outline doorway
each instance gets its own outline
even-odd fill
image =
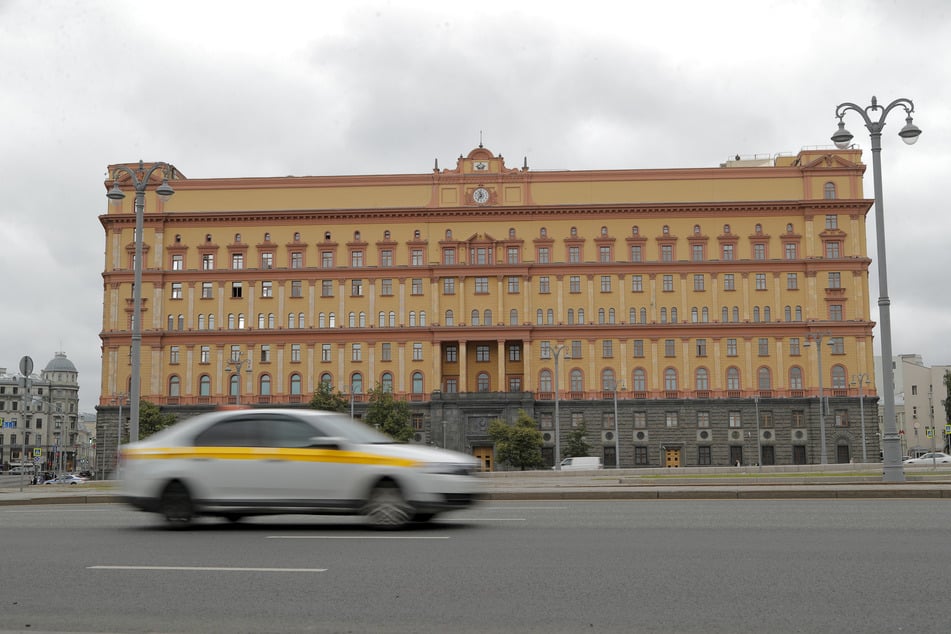
[[[489,472],[493,471],[493,460],[494,452],[493,447],[488,446],[473,447],[473,456],[480,460],[481,466],[481,471],[485,472]]]
[[[677,468],[681,467],[681,452],[680,448],[665,448],[665,468]]]

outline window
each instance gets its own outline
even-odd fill
[[[508,347],[508,360],[514,362],[521,361],[521,345],[517,344],[510,344]]]
[[[738,356],[737,347],[737,338],[727,338],[727,356],[733,357]]]
[[[179,364],[179,346],[170,346],[169,363],[172,364]]]
[[[740,411],[730,411],[728,414],[729,428],[742,428],[742,419]]]
[[[270,362],[271,358],[271,354],[270,345],[266,344],[260,345],[260,362],[265,363]]]
[[[210,363],[210,346],[201,346],[200,351],[199,362],[203,364]]]
[[[411,250],[411,266],[422,266],[424,263],[424,253],[423,249],[415,248]]]
[[[522,392],[522,384],[521,377],[517,376],[512,376],[508,378],[508,391],[511,393]]]
[[[740,390],[740,374],[738,368],[734,367],[727,368],[727,389],[733,391]]]
[[[603,340],[602,343],[602,358],[608,359],[609,358],[613,358],[613,340]]]
[[[701,357],[707,356],[707,344],[706,339],[702,338],[696,340],[696,356]]]
[[[825,199],[836,199],[836,188],[835,184],[831,182],[824,183],[823,194]]]
[[[825,216],[825,230],[834,230],[838,228],[837,219],[837,215],[833,214],[829,214]]]
[[[487,277],[475,277],[475,294],[489,294],[489,282]]]
[[[759,337],[758,340],[758,356],[769,356],[769,339],[765,337]]]
[[[677,373],[675,369],[671,368],[667,368],[664,373],[664,379],[665,391],[678,391],[678,386]]]
[[[581,280],[580,276],[569,276],[569,292],[573,294],[581,293]]]
[[[841,246],[840,242],[836,241],[827,241],[825,244],[825,257],[829,259],[835,259],[841,257],[840,252]]]
[[[723,287],[725,291],[731,291],[735,290],[735,275],[731,273],[723,275]]]
[[[171,262],[171,269],[174,271],[178,271],[183,270],[184,266],[183,265],[184,260],[184,256],[180,254],[172,255]]]
[[[393,280],[389,278],[385,278],[380,280],[380,296],[393,296]]]
[[[488,345],[476,345],[476,358],[477,362],[490,362],[490,349]]]
[[[273,269],[273,253],[266,252],[261,254],[261,269]]]
[[[519,264],[519,247],[508,247],[506,251],[506,260],[508,264]]]
[[[664,342],[664,357],[674,357],[676,352],[676,343],[674,339],[666,339]]]
[[[213,282],[202,282],[201,293],[201,299],[209,299],[213,298]]]
[[[709,428],[710,424],[710,413],[707,411],[697,411],[697,428]]]
[[[635,465],[649,465],[648,447],[644,446],[634,446],[634,461]]]
[[[803,390],[803,378],[802,369],[798,367],[794,367],[790,369],[789,376],[789,388],[793,390]]]
[[[709,376],[706,368],[697,368],[695,375],[695,389],[699,391],[704,391],[709,390]]]
[[[301,344],[291,344],[291,362],[296,363],[301,362]]]
[[[235,270],[240,270],[244,268],[244,255],[241,253],[233,253],[231,257],[231,268]]]
[[[712,464],[712,448],[708,445],[702,445],[697,447],[698,453],[698,466],[708,466]]]
[[[705,291],[705,276],[702,274],[694,274],[693,279],[694,291]]]
[[[631,262],[642,262],[642,245],[631,245]]]
[[[798,255],[798,249],[796,243],[786,243],[784,246],[785,259],[789,260],[793,260],[797,259]]]
[[[602,293],[611,293],[611,276],[607,275],[601,275],[600,278],[600,289]]]
[[[546,264],[550,263],[550,249],[547,247],[538,247],[538,263],[542,264]]]
[[[550,285],[549,276],[539,276],[539,293],[547,294],[551,292]]]
[[[448,278],[443,278],[443,295],[455,295],[455,278],[450,277]]]
[[[381,344],[381,361],[392,361],[392,343],[385,342]]]
[[[384,392],[392,393],[393,389],[393,375],[389,372],[384,372],[381,377],[381,387]]]
[[[508,276],[507,279],[507,289],[509,294],[515,294],[519,293],[520,287],[520,278],[515,276]]]
[[[787,290],[798,290],[798,273],[787,273]]]
[[[846,389],[847,386],[845,368],[840,365],[834,365],[832,368],[832,389]]]
[[[569,379],[570,392],[581,393],[584,391],[584,385],[582,372],[578,369],[574,369],[570,372]]]
[[[293,280],[291,283],[291,297],[299,298],[303,296],[302,291],[302,280]]]
[[[832,289],[836,289],[841,288],[841,272],[828,272],[828,288]]]
[[[755,273],[755,290],[767,290],[767,279],[765,273]]]
[[[351,346],[351,361],[358,362],[362,361],[362,344],[358,343],[352,343]]]
[[[361,250],[355,250],[350,253],[351,259],[351,267],[353,268],[364,267],[364,252]]]
[[[843,321],[843,305],[839,304],[830,304],[828,308],[829,310],[829,320],[836,321]]]
[[[632,292],[643,292],[643,276],[639,274],[631,276],[632,285],[631,288]]]
[[[448,265],[452,265],[456,263],[456,248],[444,248],[442,252],[443,258],[443,264]]]
[[[722,259],[725,261],[730,261],[734,260],[734,244],[722,244]]]
[[[674,290],[673,281],[673,275],[669,274],[664,274],[662,280],[662,287],[664,292],[671,292]]]
[[[480,372],[477,376],[477,392],[488,392],[490,388],[489,375],[485,372]]]
[[[831,354],[841,355],[845,354],[845,342],[843,337],[830,337],[829,343]],[[913,386],[913,394],[916,387],[918,386]]]
[[[321,266],[324,268],[332,268],[334,265],[334,251],[321,251]]]
[[[540,354],[539,359],[548,359],[552,358],[552,350],[551,345],[549,341],[542,341],[539,350]]]
[[[330,362],[332,359],[331,344],[325,343],[321,345],[321,362]]]
[[[665,412],[665,421],[666,427],[670,428],[674,428],[678,427],[679,419],[678,412],[674,411]]]
[[[636,339],[632,341],[633,357],[636,358],[644,358],[644,341],[640,339]]]
[[[183,290],[182,283],[178,282],[173,282],[171,286],[171,299],[183,299]]]
[[[583,358],[582,349],[582,342],[578,340],[571,341],[570,354],[571,359],[579,359],[579,360]]]
[[[273,283],[270,281],[262,281],[261,297],[273,297]]]
[[[704,246],[701,244],[694,244],[691,248],[691,257],[693,261],[698,262],[704,260]]]
[[[570,246],[568,250],[568,263],[581,263],[580,247],[576,246]]]
[[[295,251],[291,253],[291,269],[299,269],[303,268],[303,252]]]
[[[423,348],[422,343],[413,343],[413,361],[419,361],[423,360]]]

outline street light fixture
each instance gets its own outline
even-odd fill
[[[852,374],[852,383],[857,384],[859,389],[860,409],[860,416],[861,432],[863,456],[863,463],[868,462],[867,457],[866,434],[865,428],[864,405],[864,387],[870,384],[870,376],[866,373]]]
[[[809,333],[803,347],[810,347],[809,340],[815,341],[816,345],[818,364],[819,407],[820,435],[820,464],[828,464],[827,458],[826,437],[824,394],[823,379],[822,356],[822,342],[824,335],[829,333]]]
[[[620,448],[619,443],[619,430],[618,413],[617,390],[617,382],[615,378],[613,381],[613,394],[614,416],[615,455],[615,468],[619,469]],[[622,384],[622,391],[624,388]]]
[[[570,360],[570,357],[566,349],[565,345],[558,345],[553,349],[554,357],[554,369],[555,373],[554,382],[555,414],[554,413],[555,439],[555,470],[561,471],[560,436],[559,396],[559,358],[562,352],[565,351],[565,361]]]
[[[894,371],[892,365],[892,350],[890,316],[890,303],[887,287],[881,160],[881,136],[887,115],[896,108],[902,108],[907,116],[899,135],[907,145],[915,144],[922,131],[913,123],[914,104],[910,99],[900,98],[883,107],[878,105],[877,98],[873,95],[870,106],[863,108],[849,101],[836,106],[835,116],[839,119],[838,128],[831,138],[839,149],[847,148],[853,137],[844,126],[843,117],[850,110],[859,113],[870,133],[873,164],[873,177],[876,217],[876,235],[879,287],[879,311],[883,375],[882,380],[884,408],[883,435],[883,480],[887,482],[904,482],[905,476],[901,456],[901,446],[895,418]],[[877,111],[878,118],[873,120],[870,115]]]
[[[138,441],[139,425],[141,362],[140,361],[142,333],[141,322],[141,311],[142,262],[145,192],[153,174],[161,170],[163,174],[162,183],[155,190],[156,195],[164,202],[175,193],[167,181],[172,168],[169,164],[161,162],[155,163],[146,170],[143,162],[140,159],[137,171],[123,165],[117,166],[113,175],[114,183],[107,196],[111,201],[118,202],[125,198],[125,194],[119,187],[118,178],[120,173],[128,175],[135,190],[134,209],[135,213],[133,310],[130,361],[131,367],[130,390],[130,410],[129,441],[134,442]]]
[[[225,364],[224,371],[230,373],[234,373],[236,377],[235,394],[235,405],[240,405],[241,381],[240,371],[244,365],[242,358],[243,353],[239,350],[233,350],[230,361]],[[246,373],[252,372],[250,355],[246,360]],[[230,384],[229,391],[230,393]]]
[[[759,471],[762,471],[762,439],[760,429],[759,402],[759,394],[753,396],[754,403],[756,423],[757,444],[758,454],[758,459],[757,463]]]

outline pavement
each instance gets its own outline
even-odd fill
[[[706,499],[901,498],[951,498],[951,465],[905,467],[905,483],[883,483],[880,464],[768,467],[698,467],[671,469],[606,469],[594,471],[505,471],[483,474],[487,500],[584,500]],[[0,476],[0,505],[115,503],[121,502],[116,481],[95,481],[74,485],[21,485],[17,476]]]

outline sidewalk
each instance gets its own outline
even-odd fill
[[[912,498],[951,498],[951,468],[910,467],[905,470],[906,481],[902,483],[883,483],[879,465],[825,465],[819,473],[817,464],[808,467],[814,471],[791,467],[692,468],[672,469],[631,469],[564,472],[540,471],[504,471],[483,474],[487,500],[597,500],[695,499]],[[121,502],[115,481],[95,481],[77,485],[24,485],[21,493],[18,483],[0,482],[0,505],[111,503]]]

